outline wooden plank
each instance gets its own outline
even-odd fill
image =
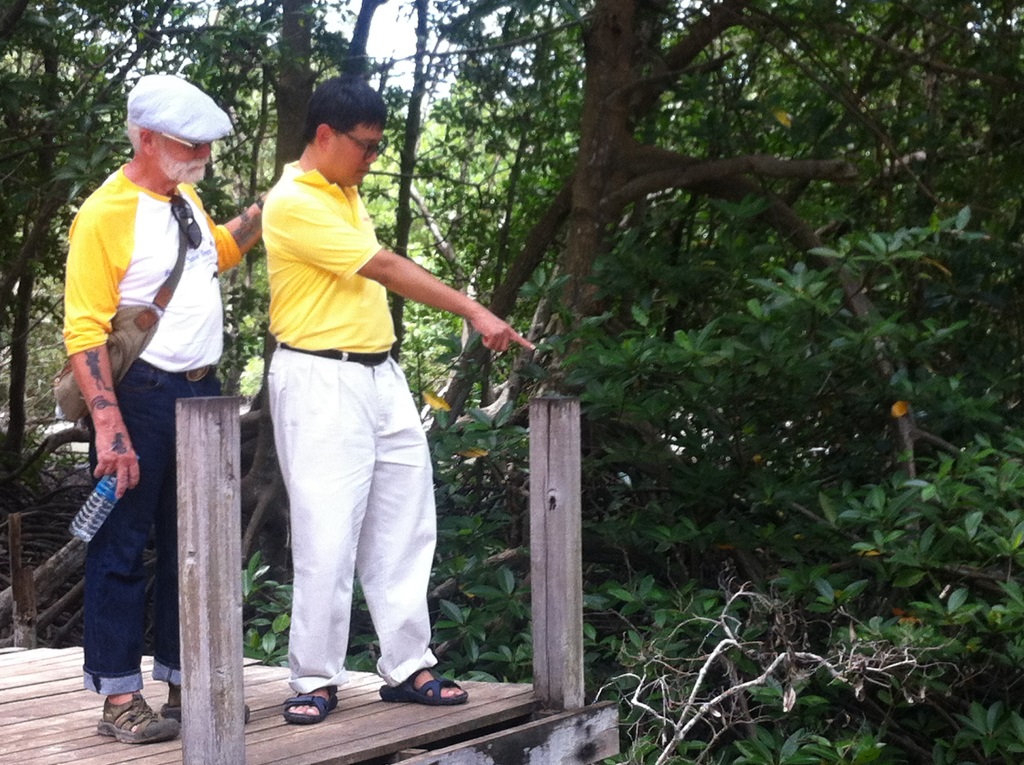
[[[530,403],[530,524],[534,688],[540,701],[547,709],[568,710],[581,708],[584,703],[582,606],[582,553],[581,530],[579,402],[574,398],[535,398]]]
[[[48,682],[54,679],[77,677],[80,681],[82,677],[82,654],[80,649],[74,653],[42,659],[38,664],[20,663],[3,665],[0,669],[0,691],[14,690],[34,682]],[[0,698],[0,702],[7,701],[5,692]]]
[[[80,671],[73,677],[58,677],[42,678],[27,682],[3,693],[3,699],[0,703],[0,725],[4,724],[7,720],[5,712],[6,707],[32,700],[38,698],[41,693],[52,694],[59,694],[72,693],[82,689],[83,685]],[[102,698],[99,703],[102,705]]]
[[[470,703],[461,706],[431,707],[413,704],[391,704],[380,701],[376,693],[378,681],[370,697],[364,693],[352,700],[342,699],[327,721],[336,723],[329,726],[324,723],[298,731],[298,735],[310,742],[302,751],[295,745],[295,735],[279,735],[280,729],[249,737],[249,765],[348,765],[387,756],[403,750],[471,734],[472,730],[528,716],[535,708],[536,703],[530,686],[466,682],[460,683],[471,694]],[[286,732],[293,730],[299,726],[286,726]],[[312,728],[319,729],[316,734],[309,732]]]
[[[490,704],[483,704],[474,709],[474,714],[434,715],[420,707],[404,715],[380,701],[360,707],[345,715],[331,718],[317,726],[288,726],[283,723],[278,704],[272,711],[246,726],[248,764],[289,763],[311,765],[364,762],[400,750],[404,742],[412,740],[428,742],[462,729],[459,717],[465,717],[470,730],[481,721],[490,722],[502,718],[493,708],[488,716],[483,713],[492,705],[500,706],[502,701],[498,699]],[[146,749],[146,763],[180,762],[181,752],[180,742],[168,742],[141,747],[126,747],[95,735],[96,709],[92,708],[68,716],[57,726],[45,731],[33,726],[34,735],[19,751],[24,760],[35,765],[57,765],[73,761],[78,765],[111,765],[134,760],[139,749]],[[514,709],[519,714],[529,713],[531,702]]]
[[[471,693],[470,703],[456,707],[429,707],[412,704],[386,704],[379,699],[380,678],[372,673],[350,672],[350,682],[339,690],[339,707],[321,724],[314,726],[286,725],[281,715],[283,700],[291,694],[287,668],[261,665],[248,661],[244,669],[244,695],[253,712],[251,722],[245,726],[245,765],[279,765],[378,764],[402,751],[446,747],[461,739],[475,739],[480,733],[526,721],[538,706],[531,685],[465,681],[461,684]],[[8,692],[0,693],[0,763],[22,762],[43,765],[181,765],[183,753],[181,740],[132,747],[95,734],[103,698],[83,688],[81,677],[81,648],[58,651],[30,651],[0,668],[0,678],[12,669],[20,672],[35,665],[26,659],[37,654],[51,682],[33,684],[25,690],[15,687],[19,700],[10,702]],[[143,693],[156,709],[166,700],[166,684],[149,682]],[[151,672],[152,658],[143,659],[143,672]]]
[[[83,688],[82,671],[83,660],[81,648],[72,648],[59,655],[41,658],[38,663],[29,663],[11,664],[0,666],[0,706],[27,698],[31,698],[38,692],[33,686],[54,684],[63,691],[76,690]],[[144,657],[141,668],[144,676],[148,675],[152,667],[152,658]],[[280,668],[266,667],[265,669],[274,673],[275,679],[280,673]],[[254,659],[243,660],[243,664],[260,666]],[[258,668],[254,677],[260,677]],[[251,682],[247,674],[246,683]]]
[[[577,711],[560,713],[517,727],[444,749],[403,760],[404,765],[554,765],[589,765],[619,753],[617,709],[613,702],[605,702]]]
[[[30,650],[23,647],[7,647],[5,648],[0,648],[0,668],[18,664],[34,664],[38,661],[43,661],[45,656],[60,654],[64,654],[78,649],[70,648],[59,649],[44,647]]]
[[[245,762],[242,633],[240,482],[241,477],[239,399],[227,397],[180,399],[176,402],[179,577],[182,673],[182,752],[184,765],[232,764]]]

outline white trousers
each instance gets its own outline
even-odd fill
[[[346,682],[345,659],[348,648],[354,575],[358,576],[380,644],[379,674],[389,685],[397,685],[418,670],[437,664],[429,646],[431,631],[426,597],[436,541],[436,516],[431,463],[426,438],[403,372],[393,359],[374,367],[328,359],[280,348],[274,354],[268,379],[276,447],[290,503],[292,553],[294,569],[293,602],[289,641],[290,685],[299,694]]]

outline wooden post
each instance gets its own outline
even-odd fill
[[[584,706],[583,681],[582,587],[580,408],[577,399],[545,397],[530,402],[530,524],[533,637],[534,688],[539,699],[547,708],[562,711],[578,709]]]
[[[182,765],[235,764],[245,763],[242,633],[240,498],[240,445],[239,400],[233,397],[179,399],[176,409],[177,428],[179,587],[182,675]]]
[[[22,524],[22,513],[13,513],[8,516],[8,536],[11,573],[11,584],[13,599],[13,633],[12,638],[13,646],[32,649],[37,646],[36,620],[37,611],[33,568],[23,565]]]

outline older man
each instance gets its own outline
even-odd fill
[[[177,737],[180,717],[180,675],[176,524],[175,401],[180,398],[218,395],[220,387],[214,370],[222,351],[222,306],[217,274],[236,265],[261,234],[261,207],[254,204],[225,225],[214,225],[191,185],[203,178],[211,153],[211,142],[232,132],[230,120],[208,95],[176,75],[143,76],[128,96],[127,130],[133,149],[132,157],[84,202],[70,229],[66,282],[64,338],[75,378],[90,409],[95,477],[116,473],[118,502],[87,548],[84,623],[84,686],[106,697],[98,732],[126,743],[148,743]],[[112,378],[106,343],[118,308],[151,304],[181,256],[181,275],[148,346],[118,384]],[[153,591],[153,680],[169,682],[168,703],[161,714],[154,713],[141,694],[146,591],[143,555],[152,531],[155,540],[156,562]]]

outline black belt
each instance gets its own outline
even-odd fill
[[[282,342],[278,346],[283,349],[340,361],[346,361],[358,363],[367,366],[376,366],[386,361],[390,355],[390,350],[377,353],[358,353],[334,350],[312,350],[293,347]]]

